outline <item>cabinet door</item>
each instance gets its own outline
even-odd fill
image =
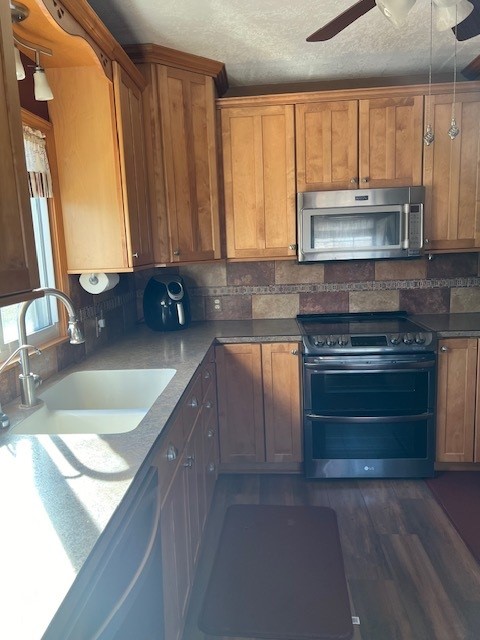
[[[479,246],[478,225],[480,194],[480,151],[478,143],[480,132],[480,100],[478,94],[457,94],[454,113],[461,133],[452,141],[447,133],[450,126],[452,114],[452,95],[439,95],[431,97],[431,119],[435,134],[435,142],[425,149],[424,172],[424,182],[426,190],[425,242],[427,248],[442,250],[468,249]]]
[[[38,274],[28,191],[23,142],[17,81],[15,76],[14,47],[11,29],[11,19],[7,2],[0,2],[0,182],[0,225],[2,232],[2,244],[0,254],[0,298],[31,290],[39,286]],[[8,303],[6,297],[2,304]]]
[[[358,101],[346,101],[326,102],[314,104],[300,104],[295,106],[296,130],[297,192],[324,190],[347,189],[358,189]]]
[[[240,344],[222,345],[216,347],[220,458],[221,463],[229,463],[238,464],[265,461],[261,351],[261,344]]]
[[[127,222],[126,226],[131,266],[139,266],[153,263],[153,257],[149,206],[143,117],[141,92],[128,75],[118,64],[113,62],[116,116],[117,120],[117,126],[120,142],[120,152],[123,198],[125,217]]]
[[[437,404],[437,451],[436,460],[440,462],[473,462],[475,415],[475,399],[477,380],[477,339],[464,339],[456,338],[439,341]]]
[[[215,98],[212,78],[170,67],[161,66],[159,70],[159,84],[163,137],[164,162],[171,256],[172,262],[207,260],[221,257],[220,250],[217,156],[215,121]]]
[[[373,188],[422,185],[423,120],[423,96],[359,100],[359,146],[360,188]]]
[[[227,250],[227,258],[293,257],[296,252],[294,115],[293,106],[268,106],[247,108],[228,108],[221,111],[224,172]]]
[[[163,574],[164,596],[164,620],[165,640],[177,640],[181,637],[191,581],[190,568],[190,551],[188,501],[188,478],[184,467],[180,463],[161,511],[162,570]]]
[[[301,462],[303,458],[302,453],[302,422],[300,396],[300,345],[296,343],[267,343],[262,345],[263,384],[264,396],[266,462]]]

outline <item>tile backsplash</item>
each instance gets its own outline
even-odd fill
[[[290,261],[234,262],[208,263],[182,266],[177,270],[184,278],[190,294],[193,320],[284,318],[293,317],[299,313],[397,310],[401,309],[411,313],[447,313],[480,311],[480,294],[479,259],[476,253],[434,255],[430,261],[427,257],[410,260],[358,261],[330,262],[306,265]],[[141,299],[142,291],[140,286],[137,290],[137,300]]]

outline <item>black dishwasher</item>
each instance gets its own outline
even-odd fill
[[[160,504],[158,488],[158,471],[151,466],[131,498],[126,512],[112,533],[108,533],[108,527],[77,577],[71,589],[44,635],[42,640],[125,640],[160,640],[164,637],[163,628],[163,595],[160,526]]]

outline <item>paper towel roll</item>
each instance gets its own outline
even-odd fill
[[[81,286],[88,292],[94,294],[102,293],[111,289],[117,285],[119,281],[119,275],[115,273],[85,273],[80,275],[79,280]]]

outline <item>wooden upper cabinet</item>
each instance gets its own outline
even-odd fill
[[[299,104],[295,107],[296,131],[297,188],[298,192],[358,188],[358,100],[346,100],[341,101]]]
[[[426,209],[425,228],[426,248],[441,250],[471,249],[480,246],[480,241],[478,225],[480,196],[480,148],[478,143],[480,134],[480,97],[478,93],[456,94],[455,114],[460,133],[455,139],[451,140],[447,133],[450,126],[452,115],[452,95],[436,95],[431,98],[431,119],[435,135],[434,143],[424,149],[424,183],[426,187]]]
[[[294,256],[296,252],[295,191],[294,107],[286,106],[224,108],[221,112],[224,173],[227,252],[227,258],[269,258]]]
[[[436,460],[440,462],[474,462],[475,402],[477,390],[477,364],[478,342],[476,338],[463,339],[459,338],[439,340],[437,403],[437,449]]]
[[[417,186],[422,185],[423,121],[423,96],[410,96],[408,97],[392,97],[364,100],[359,100],[359,169],[359,188],[371,188]]]
[[[165,180],[170,249],[169,261],[174,262],[209,260],[221,257],[219,222],[218,182],[214,84],[212,78],[201,74],[165,66],[158,66],[159,79],[158,84],[162,126]]]
[[[0,184],[0,224],[2,240],[0,255],[0,304],[6,304],[11,301],[14,294],[27,292],[39,286],[38,274],[28,191],[20,112],[20,106],[14,60],[14,47],[11,29],[10,13],[7,2],[1,1],[0,6]]]
[[[306,191],[409,186],[422,184],[423,116],[423,96],[409,96],[327,102],[296,105],[297,188],[299,192]]]
[[[117,128],[121,142],[119,149],[120,155],[122,182],[122,189],[125,219],[129,221],[126,226],[127,240],[133,266],[153,264],[153,256],[149,204],[143,116],[142,92],[125,71],[118,64],[113,62],[115,101]]]

